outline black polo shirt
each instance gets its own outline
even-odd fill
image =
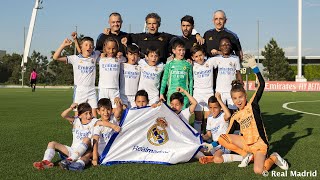
[[[121,43],[121,39],[125,37],[127,37],[129,40],[129,34],[125,32],[120,31],[120,33],[118,35],[110,33],[109,35],[106,35],[102,33],[98,36],[96,43],[96,45],[95,49],[101,51],[102,53],[104,41],[109,37],[113,37],[114,38],[118,41],[119,45],[119,51],[123,53],[125,56],[126,52],[126,47]],[[129,42],[128,43],[129,45]]]
[[[130,34],[131,42],[136,44],[139,46],[142,53],[141,54],[141,58],[144,58],[147,48],[151,46],[156,47],[154,48],[159,49],[160,53],[160,58],[159,58],[161,62],[166,63],[166,61],[169,56],[169,43],[172,38],[175,37],[174,35],[162,32],[160,34],[159,32],[154,34],[146,33]]]
[[[205,32],[204,36],[205,42],[204,46],[205,48],[206,54],[208,57],[212,57],[213,56],[211,52],[212,48],[213,49],[219,50],[219,44],[221,39],[225,37],[229,38],[231,42],[233,52],[237,52],[242,50],[241,45],[239,39],[236,34],[226,28],[218,32],[216,29],[212,29]]]
[[[190,49],[194,46],[198,44],[197,42],[196,35],[192,35],[188,37],[180,36],[180,38],[184,41],[185,45],[185,49],[186,51],[185,55],[185,59],[191,59],[191,54]]]

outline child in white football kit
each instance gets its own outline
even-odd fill
[[[116,106],[115,110],[112,113],[112,105],[110,99],[104,98],[100,99],[98,102],[98,107],[97,111],[100,116],[100,120],[104,123],[109,123],[110,125],[109,127],[103,126],[95,126],[94,128],[93,145],[93,154],[92,163],[94,166],[98,165],[98,158],[103,152],[109,140],[114,132],[119,132],[120,130],[119,121],[121,117],[122,111],[122,104],[120,98],[119,99],[118,97],[114,99]]]
[[[100,55],[100,51],[93,51],[94,43],[93,39],[89,37],[84,37],[80,42],[81,54],[77,55],[73,55],[64,57],[61,57],[61,54],[64,48],[71,45],[72,41],[68,39],[65,39],[58,49],[54,52],[53,59],[67,63],[72,64],[73,68],[74,78],[74,89],[73,102],[78,104],[82,103],[87,102],[91,105],[92,109],[92,114],[96,117],[97,100],[95,86],[96,66],[96,62]]]
[[[231,54],[231,43],[229,39],[227,38],[221,38],[219,48],[222,54],[208,59],[208,61],[213,61],[214,63],[215,68],[218,68],[218,73],[216,81],[216,87],[215,92],[219,92],[221,94],[222,100],[228,107],[228,108],[232,110],[236,110],[237,108],[232,101],[230,93],[232,81],[236,79],[242,82],[242,77],[240,73],[240,62],[239,57]]]
[[[97,61],[99,61],[99,99],[104,98],[108,98],[111,100],[112,104],[114,104],[114,100],[116,97],[120,97],[119,86],[120,63],[116,57],[119,48],[118,47],[118,43],[114,38],[110,37],[105,40],[103,47],[103,53],[101,54],[101,58]]]
[[[229,110],[223,102],[222,102],[220,93],[217,92],[216,94],[208,99],[208,104],[210,111],[210,115],[207,120],[207,124],[206,129],[207,131],[205,135],[202,135],[203,140],[210,140],[214,141],[211,144],[205,143],[207,146],[211,146],[212,151],[208,151],[214,156],[205,156],[200,158],[199,161],[201,164],[205,164],[213,162],[216,163],[223,163],[237,161],[242,161],[242,156],[235,154],[230,154],[230,150],[229,150],[218,144],[218,139],[221,134],[225,134],[228,128],[229,122],[229,120],[231,116],[231,114]]]
[[[42,161],[33,163],[34,167],[40,170],[53,167],[55,165],[51,162],[54,157],[56,150],[69,158],[61,161],[59,164],[63,169],[72,170],[82,170],[89,161],[91,155],[91,138],[93,134],[93,130],[94,126],[98,119],[92,117],[92,109],[88,103],[83,103],[78,106],[74,102],[69,108],[62,112],[61,116],[72,124],[73,128],[72,130],[73,138],[72,144],[70,147],[59,143],[54,141],[49,142]],[[72,111],[76,106],[78,111],[79,117],[72,117],[67,114]]]
[[[141,59],[139,62],[139,66],[141,67],[141,75],[139,83],[139,88],[137,89],[141,90],[144,89],[148,94],[150,99],[149,104],[150,105],[158,103],[159,99],[160,78],[164,69],[164,65],[162,62],[158,63],[159,58],[160,54],[159,50],[153,47],[149,47],[147,50],[145,59]]]
[[[120,97],[124,106],[124,108],[129,108],[134,107],[135,102],[134,101],[136,92],[138,91],[138,88],[140,76],[140,68],[137,64],[139,57],[139,48],[135,45],[128,45],[127,48],[127,56],[128,62],[126,63],[122,63],[120,66]]]
[[[205,118],[208,116],[209,112],[208,106],[207,102],[210,97],[214,94],[213,89],[213,71],[214,61],[204,59],[205,55],[204,51],[201,46],[197,45],[193,46],[190,50],[192,57],[194,61],[193,66],[193,70],[194,86],[193,96],[196,100],[198,102],[197,106],[195,110],[195,115],[194,128],[200,133],[203,131],[201,130],[203,120],[204,122],[203,112],[203,110],[205,114]]]

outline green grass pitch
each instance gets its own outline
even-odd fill
[[[169,166],[163,165],[137,164],[125,164],[110,166],[88,167],[82,172],[72,172],[64,171],[57,167],[43,171],[39,171],[33,168],[32,162],[42,160],[44,152],[49,141],[57,141],[63,144],[70,145],[72,140],[71,127],[68,123],[60,117],[60,113],[70,105],[72,100],[72,90],[68,89],[37,89],[35,93],[31,93],[31,89],[0,89],[0,110],[1,128],[0,133],[1,141],[0,179],[117,179],[209,179],[213,178],[232,179],[255,179],[259,178],[264,179],[264,177],[254,174],[253,169],[253,163],[246,168],[237,168],[238,163],[214,164],[201,165],[197,161]],[[263,117],[270,143],[270,152],[276,151],[288,161],[290,165],[289,170],[304,171],[302,170],[312,171],[316,170],[320,173],[319,162],[320,136],[319,132],[320,116],[311,115],[290,111],[281,107],[285,102],[302,101],[309,101],[320,100],[319,93],[289,92],[265,92],[260,102]],[[319,114],[320,102],[301,102],[303,103],[289,104],[288,107],[301,111]],[[281,172],[280,168],[274,166],[273,171]],[[57,155],[53,161],[58,161]]]

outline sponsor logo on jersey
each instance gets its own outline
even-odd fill
[[[169,139],[168,134],[166,128],[166,124],[162,122],[166,122],[164,118],[165,117],[160,117],[156,119],[156,124],[152,125],[149,129],[147,133],[147,138],[149,142],[150,143],[155,146],[160,146],[165,144]]]

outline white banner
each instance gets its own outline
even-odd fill
[[[108,165],[126,163],[141,163],[164,164],[173,164],[187,162],[197,153],[202,143],[201,137],[197,131],[183,121],[169,108],[164,103],[160,107],[154,108],[149,107],[138,109],[131,109],[125,112],[126,113],[120,123],[121,129],[120,133],[113,134],[102,154],[100,157],[100,163],[104,165]],[[157,121],[160,119],[165,119],[168,125],[166,127]]]

